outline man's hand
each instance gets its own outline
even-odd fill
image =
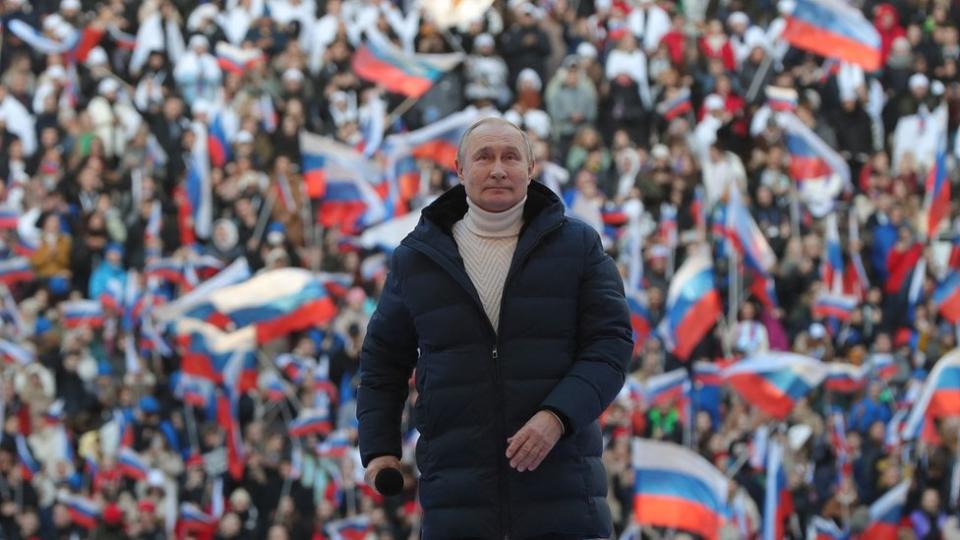
[[[392,468],[400,469],[400,462],[398,458],[392,455],[385,455],[374,458],[366,469],[364,478],[367,485],[375,488],[376,486],[375,482],[377,474],[383,469]]]
[[[510,466],[520,472],[535,470],[551,450],[562,434],[563,427],[557,417],[549,411],[541,410],[534,415],[517,433],[507,439],[508,445],[506,456],[510,461]]]

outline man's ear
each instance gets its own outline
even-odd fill
[[[461,183],[464,181],[463,170],[462,172],[462,167],[459,161],[455,159],[455,169],[458,177]]]

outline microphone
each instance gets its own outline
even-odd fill
[[[375,486],[378,492],[385,496],[392,496],[400,494],[403,488],[403,476],[400,470],[396,468],[391,467],[380,470],[377,474],[374,481]]]

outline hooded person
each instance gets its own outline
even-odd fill
[[[186,102],[191,105],[198,99],[203,99],[209,102],[215,101],[221,86],[222,72],[215,57],[210,52],[210,43],[207,37],[198,34],[191,37],[189,41],[188,49],[176,64],[174,71],[174,78]]]

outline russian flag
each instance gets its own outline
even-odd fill
[[[0,357],[7,363],[16,363],[22,365],[26,365],[32,363],[35,358],[35,354],[23,347],[6,340],[0,339]]]
[[[126,477],[138,481],[147,479],[148,468],[142,458],[132,448],[122,447],[117,454],[117,462],[120,472]]]
[[[866,386],[867,380],[867,371],[864,366],[857,366],[844,362],[834,362],[826,364],[827,370],[824,382],[824,387],[828,390],[836,392],[850,394],[861,390]]]
[[[947,320],[952,324],[956,324],[960,319],[960,271],[956,270],[951,270],[943,280],[938,285],[933,294],[933,301],[938,312]]]
[[[911,410],[903,429],[902,435],[905,440],[912,440],[920,433],[925,420],[932,420],[947,416],[960,416],[960,349],[954,349],[938,360],[924,382],[920,395]]]
[[[62,495],[60,499],[65,505],[72,521],[76,524],[87,529],[92,529],[96,528],[100,517],[100,510],[98,505],[85,497],[69,495]]]
[[[820,293],[816,298],[812,307],[812,311],[815,316],[825,318],[834,318],[843,322],[850,320],[853,312],[859,304],[859,300],[853,296],[842,295],[838,294]]]
[[[660,374],[647,378],[642,385],[642,397],[644,407],[648,409],[662,404],[675,403],[681,400],[689,393],[690,385],[687,371],[681,367],[669,372]]]
[[[292,354],[286,353],[279,356],[274,360],[277,366],[287,377],[294,384],[299,385],[305,380],[306,374],[308,369],[314,369],[315,363],[313,359],[301,357]]]
[[[882,380],[887,381],[893,378],[898,372],[898,367],[895,358],[890,354],[885,354],[875,353],[870,356],[868,361],[871,369],[871,373],[876,377]]]
[[[844,417],[843,413],[834,410],[830,417],[831,426],[830,433],[830,442],[836,458],[838,469],[838,481],[851,478],[853,464],[850,458],[850,448],[847,439]]]
[[[693,367],[693,384],[700,388],[711,387],[719,388],[722,384],[722,370],[728,363],[724,362],[696,361]]]
[[[829,520],[819,516],[814,516],[809,525],[809,532],[807,538],[810,540],[847,540],[848,536],[846,532],[840,529],[838,525],[833,520]]]
[[[329,411],[316,409],[304,409],[297,418],[290,422],[288,429],[289,436],[300,437],[312,434],[319,434],[323,435],[329,433],[332,428]]]
[[[785,143],[790,156],[789,173],[794,180],[801,181],[817,179],[827,176],[833,173],[839,174],[845,186],[851,185],[849,164],[835,151],[831,148],[793,113],[783,112],[776,115],[777,122],[784,130]]]
[[[173,284],[180,284],[184,282],[183,270],[183,266],[180,261],[168,258],[163,258],[152,261],[145,266],[144,272],[147,278],[154,277]]]
[[[389,135],[385,140],[383,147],[385,152],[398,160],[406,156],[433,162],[452,172],[456,172],[456,150],[463,135],[469,127],[482,118],[495,115],[495,113],[483,112],[470,108],[446,117],[417,130],[406,133]],[[419,177],[416,184],[419,190]]]
[[[824,254],[821,266],[821,276],[823,282],[830,291],[835,292],[842,292],[843,288],[844,262],[835,213],[831,213],[827,218],[825,222],[825,231]]]
[[[936,159],[928,174],[925,187],[924,216],[922,223],[925,227],[925,232],[928,237],[935,234],[940,223],[950,212],[951,189],[946,162],[946,148],[941,148],[937,153]]]
[[[0,283],[10,286],[20,282],[29,281],[35,278],[32,266],[29,260],[24,257],[12,257],[8,259],[0,262]]]
[[[693,110],[689,89],[685,87],[680,90],[671,98],[663,102],[657,107],[657,111],[665,120],[670,121]]]
[[[681,530],[697,534],[708,540],[716,540],[729,512],[727,501],[729,482],[726,477],[702,456],[684,447],[675,444],[651,440],[634,439],[632,455],[635,471],[634,520],[639,525]]]
[[[861,535],[862,538],[873,540],[897,540],[899,527],[910,486],[910,481],[904,481],[889,490],[872,504],[869,509],[870,523]]]
[[[726,214],[725,232],[734,249],[739,253],[750,267],[766,275],[776,263],[776,257],[746,206],[742,200],[739,189],[731,189]]]
[[[785,111],[795,111],[798,105],[798,92],[794,88],[771,86],[767,86],[766,91],[767,105],[774,111],[780,112]]]
[[[283,268],[262,273],[242,283],[220,289],[210,294],[206,301],[193,308],[188,315],[193,318],[207,321],[219,327],[225,327],[231,323],[237,328],[255,326],[257,343],[261,344],[296,331],[329,322],[336,313],[336,306],[328,295],[324,285],[315,274],[307,270],[298,268]]]
[[[212,534],[216,529],[218,520],[201,510],[196,504],[184,502],[180,504],[179,521],[180,526],[184,532],[192,532],[204,534]]]
[[[18,210],[6,205],[0,205],[0,230],[12,229],[16,229],[20,214]]]
[[[335,521],[331,521],[324,526],[324,530],[331,540],[365,540],[372,529],[369,521],[369,517],[365,515],[356,516]]]
[[[674,276],[670,285],[666,301],[666,316],[662,324],[662,332],[674,355],[685,361],[696,346],[716,323],[722,309],[720,297],[714,285],[714,277],[712,263],[709,257],[703,254],[696,254],[689,257]]]
[[[228,388],[226,393],[218,391],[216,401],[217,408],[216,413],[218,422],[224,429],[226,433],[227,453],[227,469],[233,479],[238,480],[243,477],[246,454],[238,417],[237,393]]]
[[[18,459],[20,463],[21,473],[25,481],[30,482],[41,470],[41,465],[34,457],[24,435],[18,434],[16,437],[16,450]]]
[[[208,130],[208,148],[210,159],[210,164],[214,167],[222,167],[233,158],[230,144],[223,126],[221,115],[217,114],[210,123]],[[219,45],[224,43],[220,41]]]
[[[769,440],[767,449],[765,495],[764,499],[762,540],[780,540],[785,538],[785,522],[793,512],[794,507],[785,472],[783,468],[783,447],[775,440]]]
[[[325,440],[318,443],[316,450],[320,458],[338,458],[347,454],[354,446],[347,437],[339,430],[328,435]]]
[[[328,138],[301,131],[300,138],[304,179],[308,198],[320,200],[317,215],[321,225],[331,228],[337,226],[344,232],[353,233],[360,227],[368,226],[381,220],[386,216],[386,207],[373,185],[382,181],[381,173],[358,152],[351,148]]]
[[[463,53],[443,54],[409,54],[391,44],[387,39],[377,32],[368,30],[366,42],[354,53],[351,65],[353,70],[359,77],[379,85],[391,92],[415,98],[422,96],[445,74],[465,59]]]
[[[185,404],[204,409],[209,407],[214,394],[214,384],[208,379],[189,374],[181,371],[177,379],[174,389],[174,396],[178,398]]]
[[[249,69],[258,63],[265,60],[264,53],[260,50],[252,47],[244,49],[230,44],[224,41],[221,41],[216,44],[215,50],[219,66],[226,71],[237,74],[242,75]]]
[[[223,332],[213,325],[191,318],[179,320],[176,326],[177,342],[181,349],[181,368],[183,372],[218,384],[223,382],[224,368],[236,352],[253,353],[256,346],[256,327],[242,328],[233,332]]]
[[[793,46],[810,51],[825,57],[832,57],[859,65],[867,71],[874,71],[882,68],[881,53],[881,41],[878,31],[863,15],[859,9],[843,3],[829,0],[795,0],[793,11],[786,18],[787,24],[781,37]]]
[[[748,402],[770,416],[782,420],[790,413],[797,401],[819,385],[826,375],[826,369],[820,361],[810,357],[784,352],[769,352],[749,357],[724,369],[723,378],[729,384]]]
[[[72,300],[61,303],[61,306],[64,319],[64,326],[71,329],[86,325],[93,327],[97,327],[102,326],[104,319],[104,314],[103,307],[100,302],[92,300]]]
[[[639,353],[650,334],[652,326],[651,321],[651,316],[647,307],[646,295],[641,291],[627,291],[626,298],[630,313],[631,326],[633,331],[634,348],[632,353],[635,355]]]
[[[749,289],[750,293],[760,302],[763,307],[769,310],[776,309],[779,305],[775,288],[775,281],[773,277],[769,275],[765,275],[755,270],[752,274],[752,278]]]
[[[213,204],[212,199],[212,181],[210,175],[210,158],[208,150],[208,137],[206,127],[195,121],[193,128],[195,138],[188,163],[185,185],[185,191],[188,215],[193,218],[193,232],[203,240],[210,236],[212,229]],[[184,228],[189,229],[184,223]]]
[[[267,381],[264,386],[264,391],[267,401],[274,402],[283,402],[287,396],[287,389],[282,380],[275,376]]]
[[[909,278],[918,264],[923,254],[923,244],[916,243],[906,249],[895,248],[890,250],[887,257],[887,279],[884,285],[884,293],[896,295],[901,292],[905,284],[910,282]]]

